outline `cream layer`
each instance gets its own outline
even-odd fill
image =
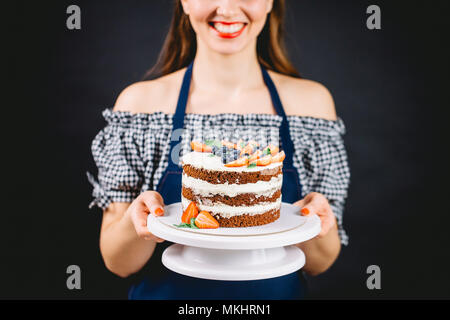
[[[259,203],[257,205],[249,206],[232,206],[221,204],[207,205],[199,203],[196,203],[200,211],[206,211],[212,214],[220,214],[224,218],[229,218],[235,216],[246,214],[250,215],[254,215],[261,214],[274,209],[279,209],[281,206],[281,200],[282,196],[280,196],[277,200],[273,202]],[[183,211],[185,210],[191,201],[187,199],[182,196],[182,205]]]
[[[254,193],[257,197],[262,196],[268,197],[281,188],[282,184],[283,176],[282,174],[272,178],[268,181],[259,181],[255,183],[239,184],[229,184],[228,182],[223,184],[212,184],[203,180],[199,179],[183,174],[182,177],[182,184],[186,187],[192,189],[193,192],[202,196],[206,197],[217,194],[224,196],[234,197],[239,194],[248,193]]]

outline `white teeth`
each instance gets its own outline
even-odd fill
[[[244,26],[244,24],[242,23],[237,23],[229,25],[227,25],[220,23],[214,23],[214,28],[221,33],[234,33],[240,31]]]

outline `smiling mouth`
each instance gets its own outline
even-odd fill
[[[215,21],[212,21],[208,22],[209,26],[216,31],[219,36],[223,38],[234,38],[240,35],[243,31],[247,25],[247,23],[239,22],[229,22]]]

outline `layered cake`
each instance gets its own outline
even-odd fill
[[[192,142],[191,144],[193,151],[183,156],[182,161],[183,168],[182,183],[182,202],[183,212],[192,201],[197,205],[199,211],[208,211],[219,223],[220,227],[245,227],[262,225],[273,222],[279,218],[282,197],[281,190],[283,177],[282,172],[284,153],[274,146],[267,146],[263,149],[255,142],[244,143],[241,141],[236,144],[224,141],[208,141],[204,143]]]

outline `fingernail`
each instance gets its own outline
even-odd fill
[[[304,207],[306,208],[302,208],[301,211],[301,213],[304,215],[309,215],[310,212],[308,208]]]
[[[162,208],[156,208],[155,211],[155,215],[159,216],[163,215],[164,211]]]

